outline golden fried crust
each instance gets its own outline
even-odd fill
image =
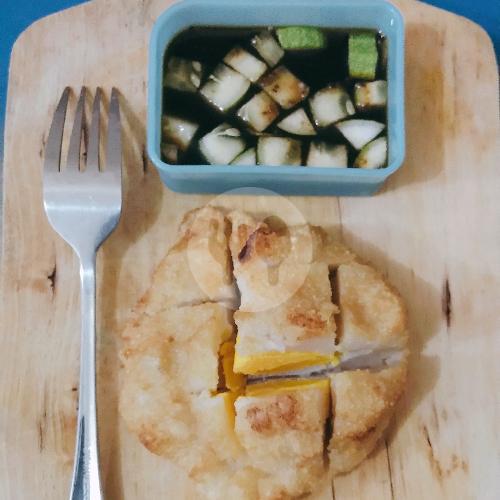
[[[325,475],[325,467],[320,460],[313,459],[309,459],[301,462],[291,461],[290,462],[284,461],[281,465],[281,471],[277,474],[273,473],[263,477],[258,482],[258,496],[259,500],[281,500],[310,499],[315,492],[318,484]]]
[[[266,223],[260,222],[240,212],[232,212],[229,216],[232,222],[230,245],[234,271],[241,297],[240,310],[256,312],[271,309],[284,303],[298,291],[307,278],[310,266],[314,262],[323,236],[320,229],[307,225],[289,227],[281,226],[273,228]]]
[[[233,261],[233,265],[238,263],[239,261],[238,257],[244,248],[251,235],[256,229],[263,224],[247,213],[235,210],[230,212],[227,217],[231,225],[231,232],[229,242],[230,251]]]
[[[402,349],[407,345],[407,321],[405,309],[402,300],[397,292],[385,282],[378,272],[371,267],[357,262],[340,265],[337,270],[337,279],[339,302],[343,328],[341,333],[340,344],[341,350],[351,352],[359,350]]]
[[[194,392],[205,390],[216,390],[218,382],[218,351],[221,344],[232,336],[233,328],[229,312],[225,307],[215,304],[204,304],[200,305],[168,309],[152,315],[145,314],[129,323],[123,333],[124,344],[122,355],[125,361],[146,356],[150,353],[157,358],[165,375],[181,384],[185,391]],[[186,376],[186,367],[189,367],[189,376]]]
[[[305,388],[277,394],[241,397],[236,401],[236,434],[246,451],[252,466],[266,475],[259,483],[259,498],[290,498],[313,490],[316,482],[325,474],[323,458],[323,440],[325,424],[328,417],[330,404],[328,392],[319,388]]]
[[[202,303],[208,301],[222,302],[234,307],[236,303],[236,290],[232,275],[230,255],[228,245],[230,226],[222,211],[211,207],[190,211],[185,217],[181,225],[179,239],[160,263],[154,274],[151,287],[140,300],[136,308],[136,316],[143,312],[154,313],[167,307]]]
[[[347,371],[331,375],[332,404],[333,408],[333,434],[329,447],[331,471],[336,474],[349,471],[358,465],[374,448],[388,425],[395,406],[402,394],[406,383],[407,369],[405,360],[401,364],[375,372],[365,370]]]
[[[238,226],[233,222],[231,239],[232,243],[231,251],[235,267],[239,264],[245,264],[255,260],[271,266],[277,266],[287,259],[293,262],[306,264],[312,262],[316,258],[323,235],[321,229],[307,224],[289,227],[284,226],[273,228],[263,222],[258,223],[253,220],[240,216],[236,217],[233,212],[232,219],[240,221]]]
[[[240,309],[233,314],[238,330],[238,339],[236,347],[237,360],[240,367],[254,360],[242,361],[242,357],[257,356],[261,353],[275,352],[279,353],[298,352],[320,353],[328,356],[335,352],[335,335],[336,327],[334,315],[338,311],[332,300],[328,264],[320,260],[321,249],[326,237],[321,228],[305,225],[287,227],[277,225],[274,229],[265,223],[259,223],[240,212],[232,212],[231,248],[235,274],[241,296]]]
[[[248,466],[243,466],[238,469],[225,466],[214,470],[210,470],[210,473],[197,477],[198,495],[197,499],[212,500],[260,500],[258,489],[258,483],[263,475],[253,468]]]
[[[358,256],[343,244],[334,238],[328,237],[322,232],[322,244],[319,248],[318,253],[318,260],[326,263],[331,271],[336,270],[340,265],[355,262],[359,260]]]
[[[120,400],[120,411],[128,427],[148,450],[155,454],[165,457],[183,468],[192,476],[209,471],[213,467],[222,466],[229,460],[235,460],[239,452],[239,446],[232,434],[233,430],[222,399],[205,392],[198,395],[187,394],[180,388],[170,386],[168,377],[152,367],[144,366],[147,360],[131,363],[124,377],[124,387]]]
[[[238,447],[235,439],[231,439],[232,423],[223,398],[211,396],[211,392],[216,390],[218,382],[218,347],[232,335],[232,325],[226,308],[215,303],[164,310],[151,316],[144,314],[125,330],[122,357],[124,362],[123,385],[120,401],[120,411],[129,428],[150,451],[173,460],[194,474],[236,455]]]
[[[276,351],[283,352],[292,351],[332,353],[335,351],[335,332],[336,328],[334,314],[338,311],[331,299],[331,289],[326,265],[321,263],[311,263],[309,267],[309,272],[304,282],[289,299],[275,307],[264,311],[252,312],[239,310],[234,313],[234,319],[238,329],[238,340],[236,349],[238,355],[249,356],[264,352]]]
[[[200,498],[242,500],[286,500],[312,494],[329,473],[325,464],[325,428],[333,412],[333,432],[328,448],[331,472],[336,474],[353,469],[370,453],[385,430],[406,382],[407,345],[406,316],[399,295],[370,267],[360,263],[354,252],[328,237],[322,229],[308,225],[286,227],[260,221],[238,210],[227,216],[219,209],[209,207],[188,212],[181,223],[179,238],[155,272],[153,282],[123,331],[121,413],[128,427],[151,452],[168,458],[187,470],[200,486]],[[334,373],[321,387],[297,384],[277,390],[275,385],[263,392],[247,387],[247,394],[226,392],[218,394],[220,345],[234,338],[233,319],[239,327],[235,355],[248,356],[258,366],[265,354],[329,354],[341,348],[344,362],[353,352],[373,367],[373,353],[399,353],[400,364],[375,371],[359,370]],[[329,273],[334,270],[342,319],[340,345],[335,345],[337,307],[333,301]],[[235,305],[236,294],[233,273],[241,295],[241,306],[234,314],[227,304]]]

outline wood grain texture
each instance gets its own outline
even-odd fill
[[[401,292],[409,307],[412,349],[409,386],[387,439],[360,468],[334,481],[335,499],[492,499],[500,496],[500,413],[500,338],[498,334],[500,276],[498,72],[491,43],[484,31],[467,20],[410,0],[399,0],[407,30],[406,73],[407,158],[404,167],[394,175],[380,194],[370,198],[288,198],[309,222],[329,226],[360,254],[381,269]],[[147,452],[126,430],[117,415],[118,375],[118,331],[133,304],[148,285],[153,268],[172,241],[183,212],[207,202],[213,197],[177,195],[164,188],[151,165],[144,159],[147,50],[150,29],[157,16],[168,6],[169,0],[96,0],[36,22],[16,41],[11,60],[5,140],[5,192],[0,314],[0,499],[65,499],[69,488],[74,442],[79,340],[79,299],[76,257],[50,228],[42,209],[41,170],[44,145],[55,103],[65,85],[110,88],[117,85],[123,95],[125,192],[124,212],[118,228],[101,249],[98,260],[99,404],[103,479],[107,499],[195,499],[188,480],[178,469]],[[274,198],[236,198],[220,200],[255,210],[283,210]]]

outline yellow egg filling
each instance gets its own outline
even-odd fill
[[[246,389],[245,395],[251,397],[258,396],[262,396],[305,389],[315,388],[329,391],[329,379],[284,379],[280,380],[275,380],[249,385]]]
[[[246,383],[246,377],[241,373],[237,373],[233,370],[235,355],[235,346],[234,339],[223,343],[219,349],[219,353],[222,372],[222,376],[224,377],[224,383],[226,388],[230,391],[238,393],[242,392],[244,390]]]
[[[231,391],[219,393],[213,397],[218,397],[223,398],[225,410],[228,417],[228,421],[229,425],[232,430],[234,429],[235,419],[236,414],[235,413],[235,408],[234,403],[239,394]]]
[[[340,357],[339,353],[335,353],[326,355],[312,352],[266,352],[248,356],[242,356],[236,353],[234,357],[234,372],[252,375],[284,372],[294,370],[298,370],[318,365],[319,366],[323,365],[336,366],[340,361]]]

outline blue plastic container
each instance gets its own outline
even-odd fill
[[[172,190],[185,193],[220,193],[232,189],[244,187],[266,188],[281,194],[359,196],[374,194],[389,176],[402,165],[405,149],[404,102],[404,23],[401,14],[394,6],[383,0],[184,0],[171,7],[160,16],[154,26],[150,40],[149,61],[147,147],[150,159],[156,166],[163,182]],[[389,155],[387,168],[371,170],[351,168],[336,168],[202,165],[172,165],[162,162],[160,152],[162,100],[162,81],[164,53],[171,40],[179,33],[191,26],[277,26],[282,25],[307,25],[332,28],[364,28],[381,30],[388,38],[388,133]]]

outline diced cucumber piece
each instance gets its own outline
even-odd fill
[[[356,107],[360,109],[367,109],[383,107],[387,104],[387,82],[384,80],[377,80],[372,82],[368,82],[356,83],[354,89],[354,98]]]
[[[326,37],[322,30],[314,27],[306,26],[291,26],[285,27],[277,28],[276,32],[280,43],[283,48],[288,50],[323,49],[327,43]]]
[[[163,156],[168,163],[175,164],[178,162],[178,152],[179,152],[178,148],[175,144],[167,143],[162,143],[161,147],[161,151]]]
[[[224,62],[247,78],[252,82],[256,82],[265,72],[267,69],[267,65],[263,62],[242,48],[238,46],[232,49],[224,58]]]
[[[264,130],[276,119],[279,114],[279,106],[263,91],[254,96],[238,110],[237,114],[240,119],[251,126],[255,131],[260,132]]]
[[[323,141],[313,141],[310,147],[307,160],[307,166],[320,167],[345,168],[347,167],[348,158],[347,147],[344,145],[333,145]]]
[[[203,68],[200,62],[177,57],[172,57],[168,60],[164,78],[164,84],[166,87],[181,91],[196,92],[200,86],[202,76]]]
[[[371,141],[384,130],[385,126],[384,124],[373,120],[351,119],[336,124],[336,126],[342,134],[351,144],[355,149],[360,150],[364,146]]]
[[[303,108],[299,108],[286,117],[277,124],[278,128],[286,132],[297,135],[301,135],[305,136],[316,135],[316,132],[304,109]]]
[[[252,39],[251,43],[260,56],[266,61],[268,65],[272,67],[276,66],[284,55],[284,51],[278,43],[270,31],[263,31]]]
[[[283,108],[288,110],[306,98],[309,93],[309,87],[283,66],[280,66],[267,75],[262,78],[259,83],[263,90],[271,96]]]
[[[258,139],[257,151],[258,165],[279,166],[300,166],[301,162],[301,142],[297,140],[283,137],[267,136],[263,136]]]
[[[367,144],[363,148],[355,160],[354,165],[356,167],[368,169],[374,169],[386,166],[387,160],[387,138],[383,136]]]
[[[348,42],[348,57],[349,75],[353,78],[371,80],[375,79],[378,57],[378,53],[376,41],[376,35],[373,33],[362,32],[350,34]]]
[[[236,71],[223,64],[219,64],[215,69],[213,73],[209,76],[208,80],[201,89],[200,92],[205,99],[220,111],[225,112],[239,102],[247,91],[250,85],[250,81],[245,77]]]
[[[166,115],[162,117],[162,136],[165,141],[177,145],[180,150],[185,151],[189,146],[195,134],[199,127],[199,124],[193,122],[179,117]]]
[[[213,130],[201,138],[199,145],[200,150],[203,155],[210,164],[227,165],[233,160],[245,149],[246,145],[239,130],[225,123]]]
[[[248,166],[257,165],[256,156],[256,152],[255,148],[249,148],[234,159],[231,163],[231,165]]]
[[[334,123],[355,113],[355,108],[348,94],[342,86],[330,86],[318,91],[310,100],[310,107],[315,122],[318,127],[325,127]]]

